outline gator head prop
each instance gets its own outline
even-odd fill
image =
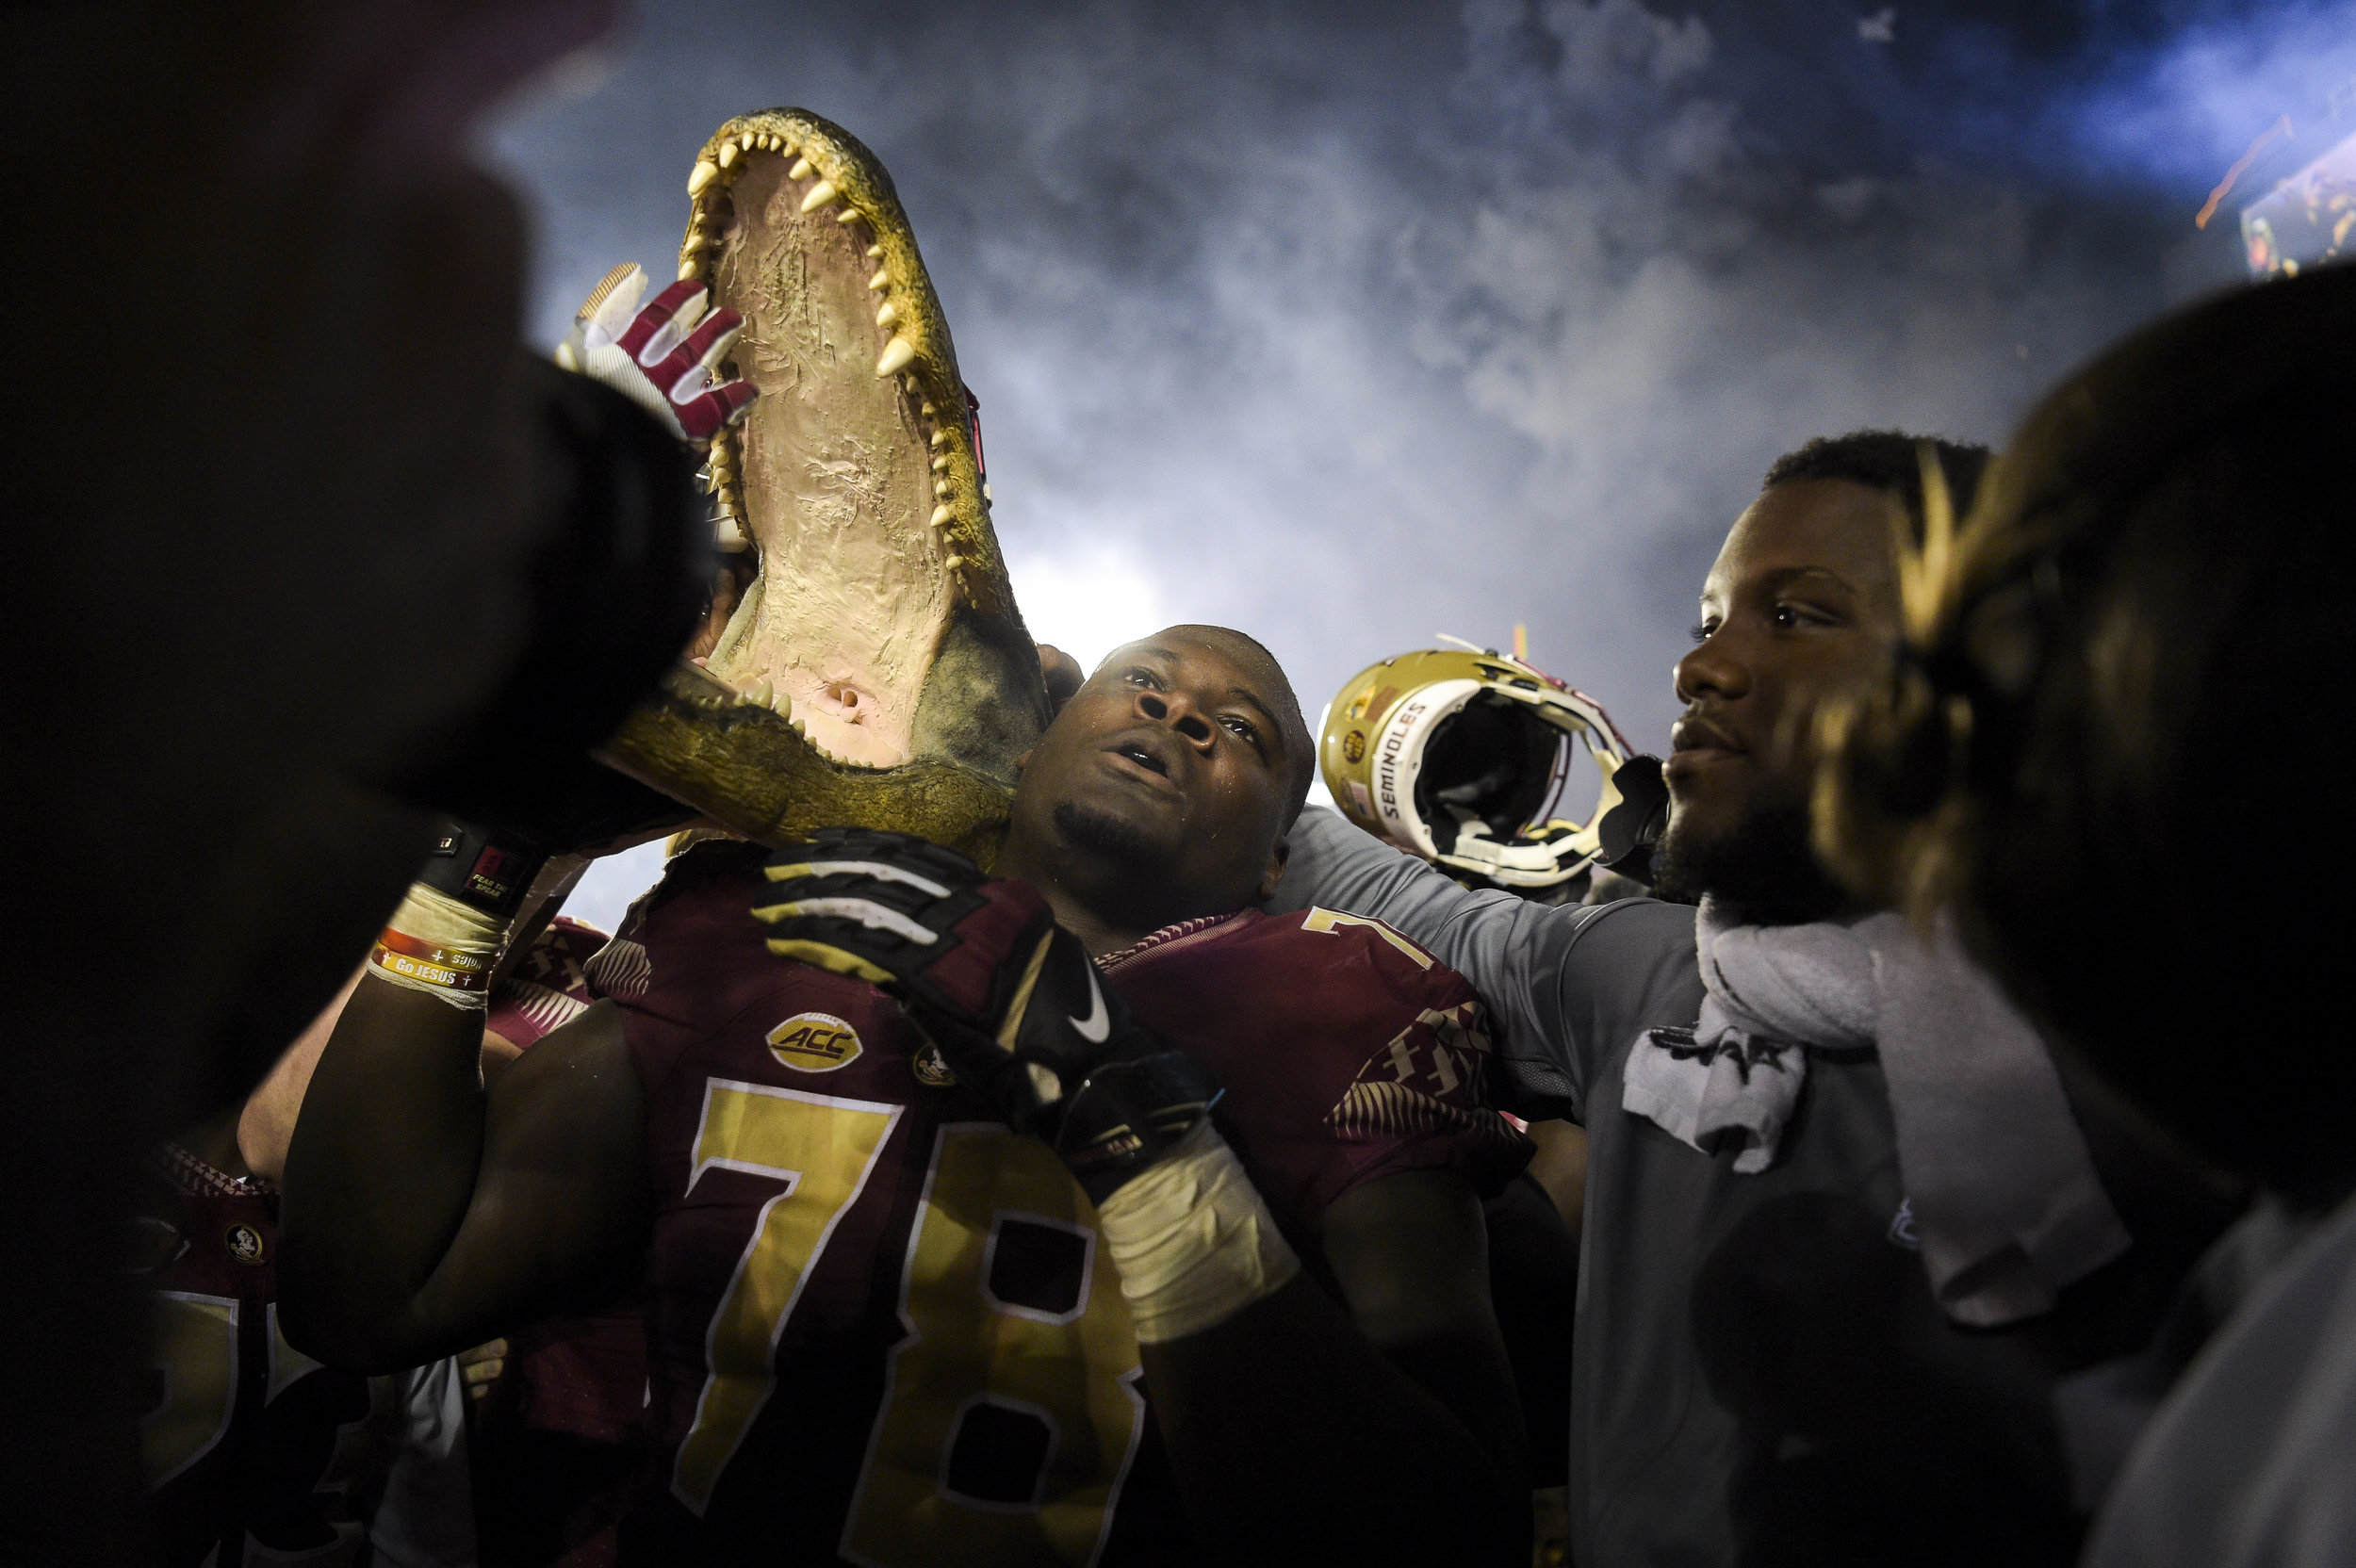
[[[841,128],[800,109],[774,109],[731,119],[703,149],[688,184],[693,208],[679,268],[745,318],[724,375],[745,377],[760,394],[744,422],[712,441],[708,475],[723,547],[757,552],[750,582],[702,669],[684,662],[600,752],[604,760],[742,834],[774,843],[831,825],[902,829],[990,860],[1007,815],[1017,761],[1050,717],[1035,645],[1023,624],[989,517],[974,418],[939,302],[890,177],[872,153]]]

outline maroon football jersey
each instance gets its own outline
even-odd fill
[[[1011,1133],[954,1078],[896,1004],[874,986],[770,956],[751,909],[765,890],[758,847],[710,843],[680,857],[620,938],[591,965],[593,982],[620,1004],[647,1100],[654,1226],[649,1424],[657,1461],[652,1496],[629,1527],[638,1553],[717,1561],[852,1562],[875,1568],[1192,1561],[1193,1553],[1145,1406],[1133,1328],[1088,1200],[1044,1144]],[[1163,931],[1105,965],[1148,1028],[1199,1058],[1228,1089],[1219,1121],[1288,1233],[1313,1244],[1325,1205],[1361,1181],[1416,1167],[1456,1169],[1492,1185],[1520,1168],[1528,1149],[1479,1099],[1488,1051],[1478,1006],[1461,980],[1385,929],[1334,916],[1245,914]]]
[[[268,1183],[229,1177],[182,1150],[169,1147],[157,1157],[135,1222],[136,1246],[150,1294],[154,1396],[141,1426],[154,1556],[165,1564],[223,1568],[264,1563],[324,1567],[368,1560],[370,1519],[380,1506],[392,1468],[414,1445],[411,1382],[418,1376],[370,1379],[324,1367],[288,1344],[279,1329],[275,1301],[276,1192]],[[460,1516],[450,1521],[409,1521],[400,1533],[420,1560],[457,1561],[472,1556],[472,1535],[456,1455],[438,1451],[432,1461],[449,1472],[402,1492],[403,1506],[444,1500],[434,1485],[450,1486],[446,1501]]]

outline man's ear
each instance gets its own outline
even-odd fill
[[[1086,681],[1087,673],[1071,655],[1051,645],[1037,644],[1041,672],[1049,701],[1050,716],[1056,714]]]
[[[1255,892],[1253,902],[1264,905],[1270,900],[1283,878],[1289,859],[1290,848],[1288,839],[1279,838],[1272,846],[1268,864]]]

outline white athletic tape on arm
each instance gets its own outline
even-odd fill
[[[1300,1272],[1300,1263],[1235,1154],[1207,1120],[1197,1125],[1170,1154],[1116,1190],[1099,1209],[1100,1230],[1120,1275],[1140,1344],[1171,1341],[1213,1327],[1289,1282]]]

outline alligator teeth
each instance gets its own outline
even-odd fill
[[[742,150],[738,143],[732,139],[721,145],[718,154],[718,167],[724,171],[731,169],[738,160]]]
[[[961,556],[953,554],[947,558],[944,564],[944,569],[953,573],[960,570],[965,565],[965,559]]]
[[[898,314],[892,302],[887,300],[878,310],[875,319],[877,327],[888,328],[895,324],[898,319]]]
[[[807,177],[813,172],[813,169],[807,157],[798,157],[789,170],[790,178],[799,179]]]
[[[721,171],[716,163],[708,160],[698,161],[691,174],[686,190],[691,197],[699,196],[720,177]]]
[[[812,212],[839,199],[841,192],[831,182],[823,179],[813,185],[803,200],[800,209],[803,213]]]
[[[928,400],[920,402],[920,413],[926,417],[934,417],[937,414],[936,406]]]
[[[948,500],[952,493],[952,484],[947,479],[943,478],[935,482],[934,488],[937,499],[944,502]]]
[[[678,273],[679,281],[688,281],[700,279],[702,275],[702,263],[696,255],[690,255],[680,262]]]
[[[771,152],[777,152],[782,149],[783,139],[779,135],[772,133],[763,135],[761,139],[763,150]]]
[[[879,291],[887,289],[890,285],[890,270],[887,267],[877,270],[866,285],[869,291]]]
[[[881,242],[869,245],[865,253],[869,259],[880,259],[884,253]]]
[[[781,717],[790,716],[793,706],[789,695],[779,692],[774,695],[768,706]]]
[[[930,522],[935,529],[946,529],[954,520],[954,514],[951,508],[945,505],[938,505],[931,515]]]
[[[948,445],[950,438],[946,430],[936,430],[929,438],[929,444],[936,448],[943,448]]]
[[[915,350],[904,337],[895,335],[887,344],[877,363],[875,373],[878,377],[892,376],[915,359]]]
[[[949,460],[945,454],[940,454],[933,457],[930,465],[932,471],[938,473],[945,471],[949,466]]]
[[[764,677],[744,691],[745,699],[756,706],[768,707],[772,704],[775,694],[773,682],[770,678]]]
[[[854,207],[846,206],[844,210],[838,216],[837,220],[840,224],[848,225],[859,220],[862,215]]]

